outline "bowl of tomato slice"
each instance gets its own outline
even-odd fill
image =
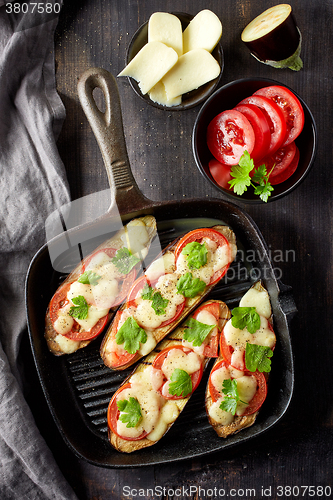
[[[304,180],[314,162],[317,148],[317,131],[314,117],[305,102],[290,88],[272,79],[253,78],[237,80],[229,83],[214,92],[201,108],[195,122],[192,137],[193,154],[199,171],[220,193],[230,198],[250,203],[261,203],[276,200],[288,194]]]

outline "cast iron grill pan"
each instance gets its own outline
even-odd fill
[[[289,331],[291,320],[296,310],[290,289],[275,278],[274,271],[266,245],[259,230],[252,219],[238,207],[231,203],[216,199],[206,200],[193,199],[180,202],[152,202],[141,194],[130,171],[123,135],[118,92],[114,78],[106,71],[93,68],[83,75],[79,83],[80,100],[100,146],[107,171],[114,200],[105,216],[93,222],[70,230],[57,237],[39,250],[31,262],[26,281],[26,305],[30,342],[39,378],[51,413],[66,443],[76,455],[97,466],[110,467],[133,467],[171,462],[200,456],[244,443],[269,429],[281,419],[289,405],[293,390],[293,358]],[[45,312],[50,299],[65,275],[54,270],[49,254],[62,248],[69,237],[78,244],[59,252],[59,260],[65,262],[71,269],[82,250],[80,241],[84,242],[85,252],[89,253],[102,241],[112,235],[115,204],[124,223],[132,218],[147,214],[153,214],[157,221],[158,235],[150,253],[152,259],[161,246],[165,247],[170,241],[192,229],[222,223],[229,225],[235,232],[239,251],[235,261],[224,278],[208,297],[223,300],[231,308],[238,304],[241,297],[256,280],[261,279],[268,290],[271,298],[277,342],[272,364],[268,396],[253,426],[225,439],[219,438],[209,424],[205,414],[204,395],[211,362],[198,388],[175,423],[164,437],[154,446],[129,454],[123,454],[113,449],[108,441],[106,415],[108,404],[114,392],[133,368],[120,372],[114,371],[104,366],[99,354],[102,335],[74,354],[57,357],[49,352],[44,337],[44,324]],[[106,97],[107,110],[103,115],[92,102],[92,91],[96,86],[101,87]],[[112,151],[112,142],[118,143]],[[125,167],[125,173],[120,173],[121,167]],[[116,164],[117,176],[113,175]]]

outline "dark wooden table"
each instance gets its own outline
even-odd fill
[[[67,113],[58,145],[67,173],[73,199],[108,189],[108,181],[96,142],[78,101],[76,86],[82,72],[92,66],[101,66],[116,76],[124,66],[126,50],[133,33],[155,11],[180,11],[194,14],[204,8],[212,9],[223,22],[222,46],[224,51],[225,65],[220,86],[238,78],[257,76],[274,79],[293,88],[309,106],[316,120],[319,141],[316,161],[309,175],[299,187],[286,197],[272,203],[256,205],[238,203],[257,223],[271,251],[284,256],[278,264],[282,271],[282,281],[292,287],[299,314],[292,322],[292,339],[295,362],[295,387],[293,399],[286,414],[278,424],[262,436],[224,452],[189,461],[132,469],[106,469],[97,467],[75,457],[62,441],[46,407],[36,412],[36,419],[64,474],[80,499],[152,498],[147,490],[158,487],[155,498],[169,499],[188,498],[219,498],[212,490],[222,488],[236,498],[264,498],[263,487],[270,498],[290,498],[288,487],[295,487],[293,498],[320,497],[320,487],[332,486],[333,448],[332,292],[333,286],[332,235],[333,205],[332,161],[333,97],[332,88],[333,16],[331,0],[296,0],[291,3],[303,36],[302,57],[305,67],[299,72],[273,69],[256,61],[241,42],[240,33],[248,22],[274,3],[263,0],[181,1],[144,0],[136,1],[95,0],[65,3],[56,34],[57,85]],[[126,78],[118,79],[126,140],[131,167],[140,190],[151,200],[159,200],[222,197],[200,174],[195,164],[191,146],[191,135],[194,122],[200,107],[183,112],[171,112],[158,110],[146,104],[135,95]],[[176,489],[185,487],[182,496],[177,495]],[[190,487],[202,487],[201,495]],[[305,492],[305,486],[315,487]]]

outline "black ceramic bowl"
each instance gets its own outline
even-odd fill
[[[234,81],[225,85],[216,91],[205,103],[200,110],[196,119],[193,131],[192,140],[193,153],[198,168],[202,175],[222,194],[236,201],[243,201],[249,203],[263,203],[257,195],[254,195],[253,188],[250,187],[242,196],[237,195],[233,192],[222,187],[215,181],[210,172],[208,164],[213,157],[208,148],[206,140],[207,128],[210,122],[216,115],[225,110],[230,109],[237,105],[241,100],[251,95],[256,91],[263,87],[274,85],[282,85],[288,88],[287,86],[276,81],[268,79],[256,78],[242,79]],[[288,194],[302,182],[309,171],[314,161],[317,147],[317,136],[316,125],[312,114],[305,102],[291,89],[298,98],[302,104],[305,116],[305,120],[303,130],[295,142],[299,149],[300,153],[300,160],[296,171],[291,177],[282,183],[274,186],[274,190],[268,200],[271,201],[276,200]]]
[[[219,64],[221,69],[220,75],[218,77],[202,86],[182,96],[182,104],[175,106],[164,106],[153,101],[149,98],[148,94],[143,95],[141,92],[137,82],[133,78],[128,77],[131,86],[136,94],[147,103],[157,108],[172,111],[177,111],[189,109],[203,103],[215,90],[220,80],[224,66],[224,60],[222,47],[219,42],[212,53],[212,54]],[[127,53],[127,65],[135,56],[148,41],[148,21],[146,21],[135,33],[132,38]],[[187,26],[194,16],[185,13],[171,12],[180,19],[183,31]]]

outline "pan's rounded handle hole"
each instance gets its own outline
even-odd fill
[[[103,91],[98,87],[95,87],[93,91],[93,97],[97,107],[102,113],[105,113],[106,109],[106,105]]]

